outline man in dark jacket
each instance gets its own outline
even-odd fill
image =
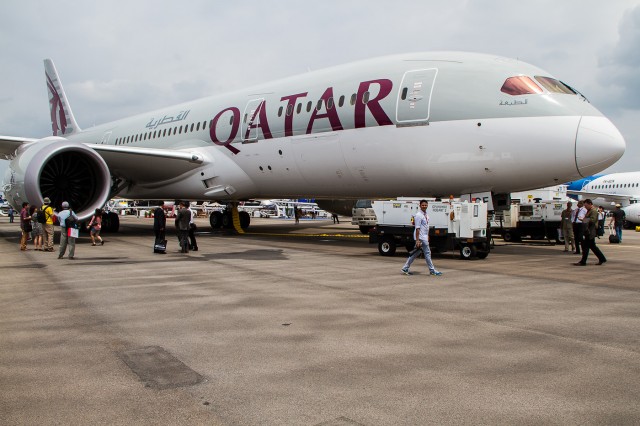
[[[153,226],[155,237],[155,244],[160,244],[165,241],[166,221],[166,217],[164,207],[164,205],[157,207],[154,211],[154,222]]]
[[[190,226],[191,216],[191,212],[187,208],[187,202],[180,202],[180,207],[177,213],[175,221],[176,228],[178,232],[178,236],[182,253],[189,253],[189,240],[188,235]]]
[[[584,202],[584,207],[586,208],[587,212],[583,220],[583,231],[582,254],[581,260],[573,265],[579,266],[586,266],[588,256],[590,249],[597,256],[598,260],[597,266],[606,263],[606,258],[596,244],[598,217],[598,211],[593,205],[591,199],[586,199]]]

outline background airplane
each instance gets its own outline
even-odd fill
[[[234,202],[255,198],[313,198],[317,199],[362,198],[487,193],[507,204],[509,192],[548,186],[596,173],[615,163],[624,153],[625,143],[617,128],[578,92],[535,66],[516,60],[474,53],[437,52],[404,54],[348,64],[158,110],[83,130],[78,126],[52,60],[44,60],[53,135],[42,139],[0,137],[0,152],[11,158],[3,189],[13,206],[25,201],[39,205],[47,195],[57,207],[66,199],[83,219],[114,196],[133,199],[184,199]],[[227,214],[237,229],[249,225],[249,217],[232,209]]]
[[[640,172],[627,172],[592,176],[576,181],[570,182],[567,191],[568,194],[578,196],[579,199],[591,198],[595,205],[602,205],[605,209],[610,210],[614,208],[615,204],[620,204],[625,212],[626,216],[626,227],[631,227],[635,225],[640,225]]]

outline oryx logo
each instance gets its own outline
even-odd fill
[[[53,136],[64,135],[67,127],[67,122],[66,115],[62,101],[62,100],[51,79],[48,74],[46,74],[47,80],[47,85],[50,97],[49,101],[50,103],[50,112]]]

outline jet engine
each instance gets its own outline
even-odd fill
[[[69,202],[71,207],[81,220],[91,217],[96,208],[102,208],[109,198],[111,182],[110,172],[106,163],[98,153],[85,145],[60,137],[49,137],[21,146],[11,161],[5,177],[4,193],[13,206],[19,208],[24,201],[37,206],[42,206],[44,197],[49,197],[54,208],[59,209],[63,201]]]

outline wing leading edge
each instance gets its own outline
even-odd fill
[[[13,155],[18,148],[24,144],[35,142],[39,139],[4,136],[0,136],[0,156],[2,156],[6,159],[8,159],[13,156]]]
[[[88,144],[86,145],[100,154],[107,164],[112,175],[139,184],[156,184],[173,180],[177,177],[200,167],[207,162],[202,154],[194,151],[183,151],[164,149],[116,146],[112,145]]]

